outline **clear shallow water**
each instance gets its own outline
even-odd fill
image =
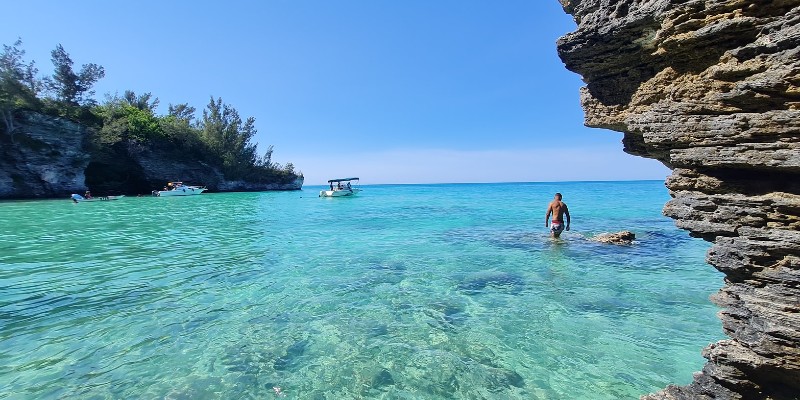
[[[670,384],[687,384],[703,364],[700,349],[723,335],[708,296],[722,286],[722,276],[703,262],[707,244],[679,230],[659,212],[669,197],[661,182],[578,182],[517,184],[365,186],[361,198],[318,199],[316,186],[297,192],[205,194],[189,198],[127,198],[113,202],[73,204],[67,200],[0,203],[0,398],[102,398],[233,399],[278,397],[272,387],[280,387],[285,398],[308,399],[406,398],[601,399],[635,398]],[[547,237],[543,214],[555,191],[562,192],[573,216],[572,230],[556,242]],[[639,242],[631,246],[602,245],[585,239],[593,234],[624,229],[635,231]]]

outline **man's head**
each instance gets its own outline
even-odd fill
[[[560,193],[556,193],[554,197],[556,200],[561,201],[562,199],[562,194]]]

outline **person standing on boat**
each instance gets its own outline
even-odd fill
[[[84,195],[84,198],[88,199],[92,199],[91,191],[87,190]]]
[[[570,231],[570,216],[567,205],[563,202],[561,193],[556,193],[553,201],[549,204],[546,215],[545,226],[550,225],[551,236],[557,239],[564,230]],[[548,224],[552,213],[553,219],[552,224]],[[566,227],[564,224],[564,216],[566,216]]]

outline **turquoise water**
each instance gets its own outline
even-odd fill
[[[687,384],[703,364],[700,348],[723,337],[708,296],[722,286],[722,276],[703,262],[707,244],[677,229],[660,211],[668,196],[662,182],[575,182],[563,183],[364,186],[360,198],[317,198],[318,186],[298,192],[206,194],[181,198],[125,198],[119,201],[73,204],[66,200],[0,202],[0,399],[21,399],[157,399],[367,399],[631,399],[671,384]],[[544,222],[545,207],[556,191],[562,192],[573,216],[572,230],[557,241],[548,238]],[[585,239],[593,234],[626,229],[636,232],[638,241],[632,246],[603,245]]]

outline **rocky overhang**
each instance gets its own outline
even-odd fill
[[[724,287],[711,299],[723,309],[718,313],[728,339],[707,346],[702,353],[708,362],[688,386],[670,386],[657,393],[643,396],[647,399],[800,399],[800,0],[560,0],[565,12],[572,14],[579,28],[558,40],[558,53],[568,69],[581,75],[586,85],[580,92],[586,125],[624,132],[624,152],[659,160],[674,171],[666,183],[672,197],[663,212],[692,235],[713,242],[706,260],[725,274]]]

